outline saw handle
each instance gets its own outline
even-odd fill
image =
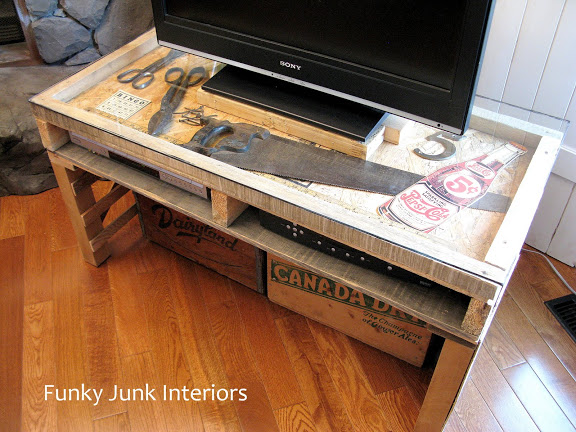
[[[204,137],[200,140],[199,145],[207,149],[210,148],[214,148],[219,139],[224,138],[222,137],[228,136],[234,133],[234,128],[230,125],[223,124],[212,128]]]
[[[253,139],[264,139],[268,138],[270,134],[268,130],[251,125],[241,123],[233,124],[226,120],[221,121],[211,118],[206,119],[202,117],[201,121],[206,125],[196,133],[191,141],[184,147],[207,156],[220,151],[226,151],[234,153],[244,153],[250,150]]]

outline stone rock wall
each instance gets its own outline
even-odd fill
[[[78,71],[80,67],[60,66],[35,66],[33,67],[12,67],[0,68],[0,196],[11,195],[22,195],[35,194],[57,186],[47,154],[43,147],[35,121],[31,111],[28,99],[35,94]]]
[[[97,59],[101,56],[110,53],[133,39],[152,27],[153,23],[151,4],[149,0],[25,0],[27,8],[33,20],[32,28],[40,54],[45,61],[50,64],[57,64],[76,65],[88,63]]]

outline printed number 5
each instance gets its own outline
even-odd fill
[[[446,184],[447,189],[452,192],[458,194],[466,193],[466,192],[470,193],[477,192],[477,188],[473,186],[474,182],[467,178],[463,176],[459,176],[451,181],[447,181]]]

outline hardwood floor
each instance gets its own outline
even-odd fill
[[[532,253],[523,252],[498,311],[464,389],[463,396],[457,403],[445,431],[531,431],[574,431],[576,424],[576,344],[551,314],[542,302],[566,295],[570,293],[551,270],[543,257]],[[571,286],[576,287],[576,270],[555,261],[557,267]]]
[[[319,431],[411,431],[433,371],[431,367],[419,369],[272,303],[256,293],[142,238],[137,219],[116,235],[111,242],[112,257],[97,269],[83,262],[58,189],[35,196],[0,198],[0,431],[88,431]],[[461,397],[446,427],[446,431],[575,431],[576,420],[576,345],[544,307],[542,301],[568,294],[540,256],[523,253],[507,293]],[[132,203],[130,193],[106,216],[111,220]],[[576,287],[576,269],[560,265],[563,275]],[[131,391],[131,400],[112,399],[116,388]],[[189,389],[200,389],[206,400],[192,401]],[[100,181],[94,187],[102,195],[110,186]],[[99,398],[89,389],[102,390]]]

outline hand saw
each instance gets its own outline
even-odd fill
[[[204,125],[184,147],[191,150],[242,169],[271,174],[281,177],[307,181],[387,195],[396,195],[423,178],[424,176],[399,169],[363,160],[334,151],[273,135],[266,129],[251,124],[222,121],[209,117],[203,117],[200,122]],[[497,194],[489,193],[470,207],[483,210],[506,212],[509,204],[509,197]]]

